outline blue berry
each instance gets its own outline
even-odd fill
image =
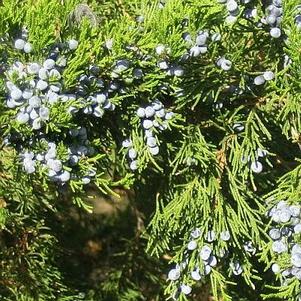
[[[70,50],[75,50],[78,46],[78,41],[74,39],[70,39],[68,42],[68,46]]]
[[[279,38],[281,35],[281,30],[279,28],[275,27],[270,30],[270,35],[274,38]]]
[[[32,45],[31,44],[27,42],[27,44],[26,42],[23,49],[25,53],[29,53],[32,52]]]
[[[178,269],[171,269],[168,274],[168,279],[172,281],[175,281],[179,279],[181,274],[180,275],[180,270]]]
[[[212,251],[210,247],[209,246],[205,246],[201,249],[200,254],[200,258],[205,261],[209,259],[210,256]]]
[[[23,50],[24,49],[25,41],[22,39],[17,39],[14,44],[14,47],[19,50]]]
[[[197,242],[194,240],[193,240],[189,242],[187,246],[187,249],[190,250],[195,250],[197,247]]]

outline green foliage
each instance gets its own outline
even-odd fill
[[[188,296],[178,290],[183,284],[193,286],[191,300],[199,300],[198,293],[206,289],[215,300],[261,300],[265,299],[296,300],[300,292],[300,281],[293,278],[284,282],[282,276],[269,273],[270,266],[278,260],[272,251],[272,242],[267,233],[272,226],[266,212],[282,200],[292,204],[300,204],[301,190],[300,172],[301,114],[300,32],[295,23],[297,0],[284,0],[281,28],[287,39],[272,39],[267,26],[256,26],[266,12],[262,1],[253,1],[258,14],[252,19],[244,18],[241,13],[234,24],[225,23],[226,8],[217,1],[169,0],[160,9],[157,1],[120,0],[116,1],[87,1],[5,0],[0,3],[1,67],[6,68],[18,60],[43,62],[55,43],[63,43],[72,38],[80,43],[72,54],[64,50],[62,55],[68,57],[68,63],[62,75],[62,89],[71,95],[78,87],[78,77],[87,73],[91,64],[100,68],[98,79],[122,88],[109,95],[115,110],[106,112],[100,119],[70,113],[69,107],[80,109],[83,102],[88,101],[85,96],[51,105],[49,119],[41,131],[43,137],[57,141],[57,155],[60,160],[68,160],[70,139],[69,130],[86,127],[90,146],[97,150],[90,156],[82,155],[76,167],[66,167],[67,171],[77,173],[67,184],[62,185],[49,181],[47,169],[38,164],[37,173],[25,174],[20,160],[20,149],[44,153],[47,149],[47,142],[32,143],[38,132],[14,119],[18,109],[8,109],[6,80],[17,81],[14,74],[0,71],[0,228],[0,297],[6,301],[61,300],[161,300],[169,298],[188,300]],[[146,143],[145,132],[136,113],[138,108],[146,106],[159,99],[166,111],[175,113],[170,120],[155,119],[159,125],[167,127],[164,131],[155,130],[157,144],[161,147],[159,155],[153,157]],[[205,268],[199,257],[200,248],[207,244],[210,230],[218,236],[210,246],[216,255],[223,251],[227,256],[221,255],[209,275],[197,282],[190,277],[191,271],[198,269],[205,274]],[[193,40],[201,29],[221,34],[221,41],[208,41],[208,52],[196,57],[189,55],[191,45],[181,37],[188,32]],[[13,43],[25,25],[34,50],[29,54],[14,50]],[[127,149],[121,143],[129,137],[138,155],[136,172],[129,169]],[[181,66],[184,76],[171,76],[157,64],[166,60],[170,67]],[[276,77],[262,85],[254,85],[254,78],[267,70],[273,71]],[[181,266],[181,276],[175,281],[165,280],[171,264]],[[119,204],[113,214],[96,213],[99,204],[105,205]],[[223,56],[233,63],[228,72],[217,66],[217,60]],[[201,230],[196,238],[197,248],[186,250],[195,229]],[[290,266],[290,258],[287,254],[278,259],[282,270]],[[127,60],[130,66],[119,72],[115,70],[119,60]],[[232,268],[238,261],[243,268],[242,277],[236,276]],[[22,138],[22,145],[5,143],[15,135]],[[87,186],[82,179],[91,171],[96,174]],[[256,172],[251,163],[262,161],[263,172]],[[232,236],[229,241],[218,239],[225,230]],[[158,45],[166,46],[162,54],[155,52]],[[144,75],[140,78],[133,76],[137,68]],[[95,82],[90,88],[92,92],[100,92]],[[286,65],[287,55],[292,62]]]

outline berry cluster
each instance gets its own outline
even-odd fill
[[[92,115],[96,117],[103,117],[105,110],[113,111],[115,109],[115,105],[109,100],[109,93],[113,91],[112,87],[108,89],[105,89],[105,84],[103,80],[99,78],[100,70],[98,66],[91,65],[88,70],[87,74],[82,74],[79,78],[78,86],[75,92],[76,99],[80,101],[81,112],[88,115]],[[74,107],[73,112],[77,111]],[[94,92],[96,88],[98,92]]]
[[[239,3],[237,1],[233,0],[218,0],[219,3],[225,4],[227,11],[228,14],[226,18],[226,22],[230,23],[234,23],[237,19],[237,18],[240,13]],[[245,17],[248,18],[256,17],[257,13],[256,9],[247,9],[244,13]],[[241,3],[243,4],[247,4],[251,2],[251,0],[242,0]]]
[[[200,281],[210,274],[213,268],[215,268],[221,260],[229,256],[229,252],[227,249],[227,244],[231,238],[230,232],[226,230],[221,232],[219,236],[224,245],[224,247],[214,252],[214,243],[217,238],[216,233],[212,230],[208,231],[201,241],[201,231],[197,228],[191,232],[190,239],[184,252],[184,261],[178,264],[168,272],[168,279],[174,283],[176,287],[176,291],[174,297],[182,293],[186,295],[190,294],[192,290],[191,284],[195,281]],[[243,267],[237,259],[232,258],[229,265],[230,269],[234,275],[239,275],[243,273]],[[246,252],[253,254],[255,253],[255,248],[253,247],[251,242],[247,242],[243,246]],[[196,267],[189,271],[189,261],[194,251],[193,262],[197,262]],[[189,273],[190,277],[184,277]],[[206,240],[206,243],[202,242]]]
[[[274,76],[274,72],[270,71],[265,71],[263,74],[259,75],[254,78],[254,84],[258,86],[261,85],[263,85],[266,81],[270,81],[274,79],[275,75]]]
[[[266,17],[261,20],[263,24],[267,24],[271,29],[270,28],[270,33],[271,37],[276,38],[280,38],[282,34],[280,27],[282,19],[283,10],[282,5],[282,0],[273,0],[269,2],[271,3],[266,7]]]
[[[95,170],[88,170],[83,176],[76,175],[76,173],[71,173],[72,169],[79,163],[80,159],[86,156],[91,156],[95,154],[95,149],[91,146],[89,141],[87,138],[87,132],[86,128],[82,127],[78,129],[72,129],[69,131],[69,135],[72,141],[62,155],[59,151],[60,146],[54,142],[49,142],[44,138],[40,139],[39,142],[45,150],[37,152],[27,151],[21,154],[22,162],[25,172],[29,174],[34,173],[38,167],[42,171],[46,171],[48,176],[51,181],[64,183],[70,180],[71,177],[75,179],[80,179],[83,184],[87,184],[91,182],[91,177],[95,176]],[[62,149],[66,149],[64,145]],[[83,172],[79,173],[83,175]]]
[[[94,93],[90,90],[103,88],[104,83],[96,77],[100,70],[95,66],[89,66],[89,76],[85,75],[81,76],[78,83],[73,91],[64,92],[63,72],[67,64],[67,56],[78,47],[78,42],[72,39],[65,43],[52,45],[52,50],[46,60],[41,63],[35,62],[23,63],[19,61],[7,68],[6,74],[7,101],[6,105],[13,115],[17,125],[26,125],[35,132],[33,136],[24,128],[20,131],[10,133],[5,140],[7,144],[15,144],[20,154],[21,161],[25,172],[31,174],[37,171],[45,172],[50,180],[59,183],[64,183],[72,179],[77,179],[83,184],[88,184],[96,173],[92,167],[79,168],[78,165],[81,159],[95,155],[95,150],[87,136],[87,129],[82,126],[71,128],[66,134],[64,129],[59,137],[54,137],[47,131],[47,122],[55,122],[56,116],[51,117],[51,112],[56,104],[66,104],[67,113],[74,114],[80,111],[85,114],[93,113],[94,116],[101,117],[104,109],[113,110],[114,106],[107,98],[107,93]],[[20,51],[21,39],[14,42],[16,48]]]
[[[301,228],[301,207],[298,205],[291,205],[284,201],[280,201],[278,204],[269,210],[268,215],[273,220],[273,228],[270,229],[269,234],[270,238],[273,240],[272,245],[272,250],[274,253],[277,261],[281,261],[281,264],[275,263],[272,266],[273,272],[277,274],[281,272],[282,276],[286,279],[293,277],[295,277],[301,281],[301,245],[298,243],[300,238]],[[289,254],[289,257],[286,255]]]
[[[57,157],[57,146],[55,143],[51,142],[48,143],[45,141],[47,144],[47,151],[41,153],[35,154],[32,152],[26,152],[21,155],[23,158],[23,163],[24,169],[28,174],[32,173],[36,171],[36,167],[39,166],[43,169],[47,170],[49,178],[53,181],[60,182],[66,182],[70,180],[70,172],[66,169],[65,169],[63,164],[64,162]]]
[[[21,36],[20,38],[15,40],[14,45],[15,49],[22,51],[25,53],[31,53],[32,51],[32,47],[31,43],[27,42],[28,34],[28,32],[26,28],[24,28],[23,27]]]
[[[66,61],[65,57],[59,55],[59,49],[57,49],[41,64],[36,62],[32,62],[25,64],[19,61],[15,62],[8,70],[6,73],[7,79],[6,84],[8,95],[6,104],[9,109],[14,109],[16,116],[16,120],[21,124],[27,124],[34,130],[40,130],[45,122],[49,119],[51,105],[59,100],[63,96],[62,92],[63,84],[61,81],[63,68],[66,66]],[[19,45],[20,39],[16,40],[15,44]]]
[[[208,52],[208,43],[210,39],[213,42],[217,42],[221,40],[221,36],[220,33],[215,32],[210,35],[209,31],[207,30],[201,30],[203,31],[199,31],[194,42],[191,36],[188,32],[183,33],[182,37],[191,48],[189,50],[186,56],[189,57],[197,57]]]
[[[158,100],[156,100],[149,105],[145,107],[139,107],[135,114],[140,118],[142,127],[144,131],[144,137],[147,148],[149,152],[153,157],[159,154],[159,143],[158,134],[168,128],[168,121],[172,119],[174,115],[172,111],[167,112],[163,104]],[[137,152],[134,148],[130,139],[126,139],[128,140],[123,141],[123,147],[127,148],[128,157],[131,160],[130,165],[131,170],[136,170],[138,167]]]
[[[170,63],[167,58],[170,53],[170,48],[167,47],[163,45],[158,45],[155,49],[156,54],[159,58],[159,62],[158,60],[157,65],[161,70],[165,70],[167,75],[170,76],[175,76],[180,77],[184,75],[184,69],[180,66],[179,65]]]

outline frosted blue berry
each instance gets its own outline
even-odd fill
[[[209,246],[206,246],[202,247],[202,248],[200,252],[200,258],[205,261],[209,259],[210,256],[212,251],[210,247]]]
[[[36,130],[42,129],[41,128],[42,126],[40,118],[38,118],[34,120],[32,124],[32,128]]]
[[[166,113],[165,114],[165,109],[163,108],[157,111],[156,112],[156,116],[162,118],[164,118]]]
[[[31,174],[35,172],[35,163],[34,161],[29,159],[30,160],[24,160],[23,164],[25,172],[29,174]]]
[[[282,0],[273,0],[273,5],[278,6],[276,7],[281,7],[282,5]]]
[[[201,50],[199,46],[193,46],[190,50],[190,56],[192,57],[196,57],[200,55],[201,54]]]
[[[233,131],[234,130],[238,132],[240,132],[244,130],[244,125],[240,123],[234,123],[233,127]]]
[[[199,269],[198,269],[191,271],[191,278],[196,281],[197,281],[201,280],[201,277]]]
[[[162,61],[158,62],[158,67],[163,70],[167,70],[169,67],[167,62],[165,61]]]
[[[274,263],[271,268],[274,273],[277,274],[280,272],[280,266],[278,264]]]
[[[210,265],[205,265],[204,268],[204,275],[209,275],[212,269]]]
[[[158,45],[155,49],[157,55],[162,55],[165,51],[165,46],[163,45]]]
[[[296,234],[300,234],[301,232],[301,224],[300,223],[294,226],[294,233]]]
[[[27,123],[29,120],[29,114],[20,112],[20,114],[19,112],[16,118],[17,121],[22,124]]]
[[[19,50],[23,50],[24,49],[25,41],[22,39],[17,39],[14,44],[14,47]]]
[[[214,255],[210,255],[209,259],[207,260],[206,261],[209,266],[214,267],[217,265],[217,259]]]
[[[37,154],[36,157],[37,160],[40,161],[44,161],[45,157],[45,156],[41,154]]]
[[[253,161],[255,162],[252,162],[250,166],[251,170],[255,173],[261,173],[263,169],[263,164],[262,166],[261,162],[257,161]]]
[[[94,108],[93,115],[97,117],[102,117],[104,114],[104,110],[100,107],[98,106]]]
[[[30,112],[30,119],[34,120],[39,117],[39,116],[38,112],[34,109]]]
[[[263,85],[265,82],[266,81],[264,76],[262,75],[260,75],[254,78],[254,84],[257,85]]]
[[[27,70],[29,74],[38,74],[39,71],[41,67],[40,66],[38,63],[31,63],[27,66]]]
[[[130,150],[129,148],[128,154],[129,158],[133,159],[132,160],[136,158],[137,157],[137,153],[135,149],[131,148]]]
[[[165,119],[168,120],[172,119],[174,115],[174,113],[172,112],[167,112],[165,116]]]
[[[32,108],[36,108],[40,107],[41,103],[41,99],[37,96],[32,96],[29,100],[29,104]]]
[[[82,183],[85,184],[85,185],[90,183],[91,182],[91,178],[87,176],[86,176],[82,178]]]
[[[27,42],[27,44],[26,42],[23,49],[25,53],[31,53],[33,48],[32,49],[32,45],[31,44]]]
[[[149,129],[153,126],[153,122],[150,120],[146,119],[142,122],[144,123],[142,124],[144,129],[148,130]]]
[[[37,83],[36,88],[41,91],[45,90],[46,88],[47,90],[48,84],[47,82],[43,80],[39,80]]]
[[[275,38],[279,38],[281,35],[281,30],[279,28],[275,27],[271,29],[270,32],[271,37]]]
[[[300,268],[301,266],[301,253],[294,253],[293,255],[292,253],[291,260],[291,264],[296,267]]]
[[[153,147],[149,147],[149,151],[152,155],[156,155],[159,154],[159,147],[157,146]]]
[[[247,241],[249,242],[244,243],[243,247],[245,251],[249,253],[254,255],[256,253],[256,249],[253,245],[251,241]]]
[[[147,106],[145,109],[145,114],[146,118],[149,118],[154,116],[155,112],[154,108],[151,106]]]
[[[226,241],[230,240],[230,236],[231,238],[230,233],[229,231],[224,231],[222,232],[221,232],[220,236],[221,240]]]
[[[228,71],[230,70],[232,66],[232,62],[230,60],[225,59],[223,60],[222,60],[220,68],[221,67],[224,71]]]
[[[139,118],[144,118],[145,116],[145,109],[144,108],[140,108],[136,111],[138,112],[136,113]]]
[[[123,147],[127,148],[132,146],[132,142],[128,139],[127,139],[123,141],[122,144]]]
[[[280,241],[274,241],[272,245],[272,250],[276,253],[282,253],[287,251],[287,246],[284,242]]]
[[[263,73],[263,76],[266,81],[268,81],[274,79],[275,76],[273,72],[271,71],[267,71]]]
[[[78,46],[78,41],[74,39],[70,39],[68,42],[68,46],[70,50],[75,50]]]
[[[122,72],[126,70],[130,67],[130,62],[127,60],[120,60],[118,61],[117,61],[115,69],[116,72]]]
[[[46,59],[43,64],[43,67],[48,70],[52,69],[52,67],[53,69],[55,65],[55,61],[52,59]]]
[[[173,74],[178,77],[182,77],[184,74],[184,69],[178,66],[176,67],[174,67],[173,70]]]
[[[60,172],[62,170],[63,166],[62,162],[61,161],[56,159],[54,160],[55,159],[51,159],[47,161],[47,166],[56,172]]]
[[[25,89],[22,94],[22,97],[25,99],[30,99],[33,95],[33,90],[29,89]]]
[[[69,161],[72,166],[74,166],[78,163],[79,159],[80,158],[76,155],[72,155],[72,157],[71,155]]]
[[[134,69],[133,72],[133,76],[137,79],[141,79],[143,77],[143,73],[142,69],[138,68],[136,69]]]
[[[180,270],[175,268],[176,269],[171,269],[168,274],[168,279],[172,281],[175,281],[179,279],[181,274],[180,275]]]
[[[283,277],[287,277],[291,275],[291,269],[287,269],[285,270],[281,273]]]
[[[231,263],[230,266],[232,269],[233,274],[235,275],[239,275],[243,272],[243,268],[242,267],[238,261]]]
[[[189,242],[187,246],[187,249],[190,250],[195,250],[197,247],[197,242],[194,240],[193,240]]]
[[[49,76],[50,77],[55,80],[59,80],[61,77],[61,75],[58,70],[54,69],[52,69],[51,71],[50,69]]]
[[[258,148],[256,152],[257,152],[257,156],[260,157],[265,157],[267,155],[267,151],[265,150],[261,150],[263,149]]]
[[[59,176],[59,178],[62,182],[66,182],[69,181],[71,176],[69,171],[65,171],[67,170],[63,171]]]
[[[219,33],[214,33],[213,35],[212,33],[211,39],[213,42],[217,42],[221,40],[221,34]]]
[[[190,294],[192,290],[192,288],[188,285],[182,284],[180,287],[182,293],[186,295]]]
[[[203,33],[204,34],[199,34],[196,39],[196,43],[199,47],[200,46],[206,45],[207,40],[208,36],[209,35],[207,35]]]
[[[139,161],[135,160],[131,162],[130,165],[130,169],[133,170],[133,171],[138,169],[138,162]]]
[[[289,208],[290,211],[292,216],[295,217],[299,217],[300,215],[300,206],[296,205],[291,205]]]
[[[276,16],[274,15],[268,15],[266,18],[267,25],[268,24],[271,26],[275,25],[276,21]]]
[[[294,244],[291,251],[293,255],[293,253],[301,253],[301,245],[297,244]]]
[[[281,238],[281,233],[279,229],[274,228],[269,231],[269,235],[273,240],[277,240]]]
[[[10,95],[10,97],[15,100],[19,100],[22,96],[22,92],[19,88],[15,87],[11,90]]]
[[[45,107],[41,107],[39,110],[39,114],[42,120],[48,120],[49,118],[50,112],[49,108]]]
[[[280,212],[280,213],[279,217],[281,222],[283,223],[287,223],[290,219],[291,217],[291,213],[289,209],[287,208],[283,208]]]
[[[47,80],[49,76],[49,73],[47,69],[45,68],[40,68],[38,72],[39,78],[43,80]]]
[[[148,137],[147,140],[147,145],[150,147],[155,147],[157,144],[156,138],[151,136],[152,137]]]
[[[107,98],[107,96],[103,93],[99,94],[98,95],[97,93],[96,98],[97,103],[102,104],[104,104],[106,102]]]
[[[231,0],[227,2],[226,7],[229,12],[233,12],[237,10],[238,9],[238,5],[236,1],[232,0]]]
[[[158,110],[162,109],[163,105],[160,101],[156,100],[152,103],[152,105],[154,109],[154,110],[158,111]]]
[[[196,238],[200,237],[201,233],[200,229],[197,228],[195,229],[191,232],[191,237],[196,239]]]

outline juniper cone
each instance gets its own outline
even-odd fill
[[[87,301],[192,300],[285,300],[292,301],[301,300],[301,83],[300,62],[301,36],[301,6],[299,0],[202,0],[155,0],[89,1],[82,3],[77,0],[57,1],[53,0],[23,1],[4,0],[0,4],[0,284],[0,300],[13,301],[83,300]]]

